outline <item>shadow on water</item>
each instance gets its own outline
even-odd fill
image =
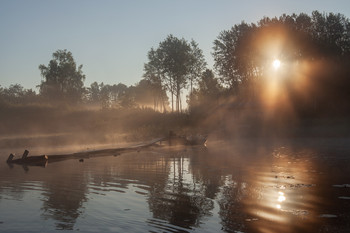
[[[118,232],[190,232],[194,231],[208,232],[347,232],[350,228],[350,199],[348,175],[350,171],[349,145],[348,140],[297,140],[273,143],[262,140],[241,140],[229,143],[220,142],[209,144],[208,148],[198,147],[164,147],[144,150],[115,157],[107,157],[86,159],[82,162],[71,160],[50,164],[46,167],[30,167],[25,171],[19,166],[8,167],[5,163],[0,165],[0,216],[1,228],[5,231],[41,231],[68,230]]]

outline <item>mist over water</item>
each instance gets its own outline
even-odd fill
[[[103,76],[86,77],[84,68],[104,70],[109,58],[104,56],[102,63],[88,62],[79,49],[69,46],[74,53],[62,47],[53,52],[51,61],[41,61],[30,69],[38,68],[37,80],[26,80],[36,84],[37,90],[25,89],[20,83],[5,87],[0,82],[0,232],[53,232],[58,230],[88,232],[267,232],[350,232],[350,101],[350,65],[350,20],[342,14],[312,11],[310,15],[303,13],[284,14],[272,18],[258,9],[265,16],[255,23],[249,23],[244,19],[230,28],[223,29],[212,42],[211,51],[202,51],[200,46],[194,39],[178,38],[170,30],[165,38],[155,38],[151,30],[142,30],[151,34],[156,44],[144,54],[143,74],[135,85],[126,86],[116,74],[109,82]],[[64,12],[54,8],[50,17],[55,20],[69,17],[70,3]],[[31,9],[26,9],[26,14],[19,14],[16,7],[11,7],[6,22],[27,14]],[[74,37],[65,35],[70,25],[78,25],[87,21],[75,16],[81,22],[77,24],[72,19],[60,34],[69,39]],[[97,46],[115,48],[121,41],[111,39],[113,46],[103,43]],[[25,31],[32,26],[59,31],[57,27],[38,27],[32,21]],[[204,54],[212,54],[213,64],[208,64]],[[85,40],[90,55],[97,58],[89,49],[96,47]],[[206,16],[217,31],[220,24]],[[168,12],[170,8],[155,7],[159,13]],[[25,51],[23,45],[34,47],[26,42],[15,48]],[[113,57],[125,59],[127,54],[117,53]],[[14,67],[20,71],[24,66],[17,62]],[[134,28],[127,19],[124,28]],[[99,25],[95,19],[89,30]],[[37,21],[48,22],[38,14]],[[123,41],[124,47],[135,40]],[[44,9],[32,3],[32,9]],[[86,79],[98,79],[91,83],[85,83]],[[207,140],[206,146],[196,146]],[[181,6],[185,12],[189,4]],[[114,15],[124,17],[112,9]],[[142,48],[133,44],[133,50]],[[185,14],[180,17],[189,21]],[[73,58],[77,52],[78,62]],[[114,62],[115,67],[122,65]]]
[[[0,164],[0,222],[1,232],[51,232],[57,230],[72,230],[84,232],[227,232],[347,232],[350,228],[349,180],[346,174],[350,173],[349,139],[287,139],[286,140],[244,139],[233,140],[228,142],[209,140],[207,147],[159,147],[113,156],[85,159],[83,163],[75,159],[54,163],[50,163],[45,167]],[[0,158],[5,161],[7,154],[2,150]]]

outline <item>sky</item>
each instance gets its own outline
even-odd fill
[[[243,21],[250,23],[255,23],[264,16],[272,17],[279,16],[283,14],[306,13],[310,15],[312,11],[316,10],[327,13],[340,13],[350,18],[350,0],[292,0],[288,1],[278,0],[245,0],[241,1],[229,0],[96,0],[0,0],[0,85],[5,88],[17,83],[28,89],[39,90],[35,87],[40,84],[42,79],[38,66],[42,64],[47,65],[52,58],[52,53],[60,49],[66,49],[72,53],[77,65],[83,64],[83,72],[86,76],[85,86],[89,86],[95,81],[106,84],[119,84],[134,85],[142,79],[144,63],[147,63],[147,54],[150,49],[154,48],[170,34],[188,41],[195,40],[203,51],[209,68],[213,68],[212,48],[213,42],[222,30],[228,30],[233,26]]]

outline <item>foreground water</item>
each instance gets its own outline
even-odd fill
[[[197,147],[157,148],[114,156],[86,159],[82,162],[70,160],[49,164],[45,167],[9,166],[4,162],[0,162],[0,232],[52,232],[58,230],[89,232],[350,232],[350,141],[346,139],[300,139],[272,142],[264,140],[241,140],[225,143],[221,142],[209,144],[207,148]],[[7,154],[2,150],[0,158],[5,161]]]

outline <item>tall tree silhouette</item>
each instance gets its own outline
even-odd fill
[[[161,79],[162,83],[171,94],[172,111],[174,111],[174,96],[176,101],[175,105],[176,111],[180,111],[181,107],[181,93],[182,89],[186,88],[188,83],[188,79],[192,78],[198,73],[195,67],[199,67],[198,64],[203,64],[204,60],[200,50],[195,42],[188,43],[185,39],[179,39],[170,34],[164,41],[160,42],[159,46],[156,50],[152,48],[148,54],[149,61],[145,65],[145,71],[147,76],[153,75]]]
[[[52,54],[53,59],[49,62],[48,66],[43,65],[39,65],[39,69],[44,79],[39,86],[40,88],[40,94],[46,97],[52,101],[62,101],[79,102],[82,98],[84,91],[83,83],[85,79],[85,76],[82,71],[82,65],[77,66],[71,52],[64,50],[58,50]]]

